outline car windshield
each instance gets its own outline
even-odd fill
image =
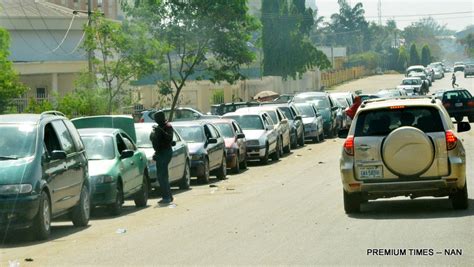
[[[195,126],[174,126],[175,129],[184,140],[185,141],[189,143],[203,143],[205,140],[204,132],[202,127],[198,125],[193,125]]]
[[[136,129],[137,147],[142,148],[153,148],[152,143],[150,139],[150,135],[152,130],[151,126],[150,128],[140,128]]]
[[[302,115],[302,117],[315,117],[316,115],[313,109],[310,105],[296,105],[298,109]]]
[[[314,103],[315,103],[318,108],[329,108],[330,106],[330,104],[328,98],[324,96],[297,96],[294,98],[294,102],[297,103],[306,102],[310,101]]]
[[[417,85],[421,84],[421,80],[417,79],[406,79],[402,81],[402,85]]]
[[[219,131],[221,135],[225,138],[233,138],[234,136],[234,131],[233,133],[232,126],[228,123],[217,123],[213,125],[219,130]]]
[[[345,108],[349,106],[348,102],[347,102],[346,98],[336,98],[337,101],[339,105]]]
[[[88,159],[91,160],[110,160],[115,158],[115,148],[113,138],[110,136],[81,136],[84,144]]]
[[[270,116],[273,122],[276,123],[278,122],[277,114],[275,110],[268,110],[264,111],[267,112]]]
[[[243,130],[260,130],[264,129],[262,121],[259,115],[243,115],[241,116],[230,116],[225,118],[230,118],[235,120],[240,125]]]
[[[429,107],[409,107],[405,108],[396,108],[398,109],[385,108],[363,112],[358,115],[355,132],[355,136],[384,136],[389,134],[393,130],[402,126],[410,126],[418,128],[424,132],[443,132],[444,130],[442,122],[439,113],[435,108]]]
[[[36,139],[36,126],[31,124],[0,124],[0,160],[5,160],[22,158],[31,156],[35,153]]]
[[[279,107],[280,111],[282,111],[289,120],[294,120],[294,118],[292,112],[291,112],[289,107]]]

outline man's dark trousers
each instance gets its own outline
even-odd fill
[[[168,166],[172,158],[172,148],[168,148],[170,149],[160,150],[157,154],[156,161],[157,173],[157,177],[160,187],[161,193],[163,200],[170,201],[174,200],[173,199],[170,188],[169,177]]]

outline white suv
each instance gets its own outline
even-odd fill
[[[460,140],[456,137],[453,124],[447,112],[439,100],[428,98],[401,98],[397,99],[377,99],[365,101],[360,107],[348,132],[340,132],[340,135],[348,134],[343,147],[340,165],[343,187],[344,206],[346,213],[359,212],[361,203],[380,198],[387,198],[399,196],[405,196],[413,198],[425,196],[431,196],[438,197],[449,196],[455,209],[466,209],[468,205],[465,150]],[[466,122],[459,123],[457,132],[470,131],[470,125]]]

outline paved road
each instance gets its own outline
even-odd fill
[[[91,219],[90,227],[81,229],[73,228],[70,222],[58,222],[53,224],[52,238],[45,242],[32,242],[24,237],[13,236],[0,247],[0,266],[7,265],[9,260],[18,260],[22,266],[66,265],[131,265],[135,266],[164,264],[183,265],[349,265],[377,265],[381,264],[402,265],[448,265],[469,266],[474,262],[474,165],[468,164],[468,184],[470,196],[470,208],[465,211],[454,211],[447,198],[436,199],[426,198],[412,200],[401,198],[371,202],[363,206],[363,213],[355,216],[344,215],[342,203],[342,188],[337,166],[343,139],[329,139],[319,144],[308,144],[276,162],[264,167],[254,164],[245,172],[221,182],[214,181],[213,185],[196,185],[189,191],[175,191],[177,207],[173,208],[161,208],[156,205],[157,198],[151,200],[148,208],[136,209],[131,201],[126,203],[125,214],[119,217],[110,217],[100,211]],[[343,85],[335,89],[341,91],[366,88],[370,91],[382,87],[394,87],[401,79],[402,75],[384,75],[363,79]],[[446,249],[461,249],[463,254],[456,256],[437,255],[429,256],[413,256],[410,249],[426,249],[426,253],[442,251]],[[367,255],[367,249],[406,249],[406,256],[379,256]],[[469,163],[473,162],[474,148],[474,131],[458,135],[464,140]],[[459,85],[472,89],[474,79],[465,79],[458,75]],[[435,83],[434,88],[449,87],[449,77]],[[115,233],[119,229],[126,229],[125,233]],[[25,258],[31,258],[33,262],[26,262]]]

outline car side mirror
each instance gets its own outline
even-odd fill
[[[120,158],[123,159],[132,157],[134,155],[134,151],[132,150],[123,150],[121,153],[121,154]]]
[[[339,138],[343,138],[343,139],[347,138],[349,130],[347,129],[342,129],[338,131],[338,136]]]
[[[176,146],[176,141],[173,140],[171,143],[171,146]]]
[[[296,117],[295,115],[295,120],[302,120],[302,119],[301,115],[297,115]]]
[[[215,138],[209,138],[208,140],[208,144],[214,144],[218,143],[218,140]]]
[[[67,155],[65,151],[61,150],[53,150],[51,154],[51,155],[50,159],[53,160],[59,160],[66,159],[67,157]]]
[[[470,124],[467,122],[458,122],[457,125],[457,132],[465,132],[470,130],[471,128]]]
[[[339,108],[337,106],[333,106],[331,109],[333,111],[335,111]]]
[[[245,134],[243,133],[238,133],[236,137],[238,138],[236,139],[241,139],[245,138]]]

